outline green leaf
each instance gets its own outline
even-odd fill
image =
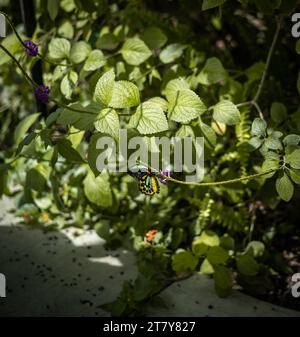
[[[254,151],[255,150],[261,146],[263,142],[263,140],[262,140],[258,137],[252,137],[248,142],[248,143],[250,146],[250,151]]]
[[[72,39],[74,35],[74,30],[73,26],[69,20],[67,20],[59,27],[58,32],[58,34],[62,37],[68,39]]]
[[[162,93],[164,95],[167,97],[173,94],[174,94],[178,93],[176,92],[182,90],[190,89],[190,87],[186,80],[182,77],[180,77],[169,81],[166,86]]]
[[[200,257],[205,254],[208,250],[209,247],[205,244],[198,238],[199,239],[195,239],[192,243],[192,251],[196,256]]]
[[[195,134],[193,128],[189,125],[182,125],[176,132],[176,137],[183,138],[187,137],[191,137],[193,139],[195,138]]]
[[[94,229],[99,236],[105,240],[108,240],[110,236],[110,225],[109,221],[105,220],[101,220],[95,224]]]
[[[290,176],[293,182],[297,184],[300,184],[300,170],[296,170],[292,169],[289,171],[290,175]]]
[[[167,38],[165,34],[157,27],[150,27],[146,29],[144,33],[143,39],[149,47],[151,49],[161,48],[167,42]]]
[[[298,72],[297,83],[297,88],[299,94],[300,92],[300,71]]]
[[[287,114],[287,110],[285,105],[279,102],[273,102],[271,106],[271,117],[275,123],[279,124],[284,121],[288,117]]]
[[[172,255],[172,266],[173,270],[177,272],[181,271],[190,270],[194,271],[198,263],[198,258],[195,257],[191,252],[181,249],[176,252],[176,253]]]
[[[183,123],[187,123],[204,113],[207,109],[206,107],[198,95],[191,90],[187,89],[186,90],[182,90],[169,94],[167,98],[168,102],[168,106],[169,118],[174,121]]]
[[[236,105],[231,102],[227,100],[223,100],[216,104],[213,108],[213,117],[216,121],[229,125],[234,125],[240,122],[240,113]]]
[[[91,48],[89,44],[84,41],[79,41],[72,45],[72,47],[70,53],[70,60],[75,64],[81,63],[82,62],[87,58],[91,51]]]
[[[200,267],[200,273],[206,274],[210,275],[208,274],[212,274],[214,273],[214,269],[210,262],[205,258],[202,263]]]
[[[249,80],[249,82],[254,82],[252,81],[260,80],[263,72],[265,68],[265,63],[261,61],[258,62],[254,64],[245,71],[245,73]]]
[[[71,99],[72,93],[77,84],[78,79],[78,75],[75,71],[71,70],[70,71],[70,72],[64,76],[62,80],[60,85],[60,89],[62,93],[66,98],[67,99]]]
[[[195,239],[195,241],[198,244],[202,243],[210,247],[218,246],[220,244],[220,240],[218,236],[215,232],[208,230],[204,231],[203,231],[200,236]]]
[[[292,168],[296,169],[300,169],[300,149],[298,148],[285,155],[285,162],[289,164]]]
[[[287,202],[292,198],[294,191],[294,186],[293,184],[286,173],[285,172],[282,176],[277,178],[276,183],[276,189],[281,199]]]
[[[48,0],[47,3],[47,9],[50,17],[52,21],[54,21],[58,13],[59,7],[59,0]]]
[[[149,102],[154,103],[159,105],[163,111],[167,111],[168,106],[168,102],[164,99],[160,97],[153,97],[147,100],[147,102]]]
[[[104,55],[101,50],[93,50],[89,55],[86,61],[85,60],[84,68],[82,68],[86,71],[93,71],[99,69],[105,65],[106,63],[106,59]]]
[[[207,256],[207,258],[212,265],[221,264],[223,264],[228,260],[229,256],[226,250],[219,246],[214,246],[209,249]]]
[[[237,268],[240,273],[244,275],[253,276],[257,274],[259,270],[259,265],[254,258],[249,255],[243,255],[237,258]]]
[[[15,155],[18,156],[18,154],[20,154],[24,146],[29,145],[37,136],[38,135],[34,132],[30,132],[32,133],[27,134],[22,140],[19,144],[16,151]]]
[[[96,85],[94,95],[94,101],[102,103],[109,107],[116,108],[127,108],[139,105],[140,101],[139,91],[136,85],[130,82],[126,81],[120,81],[114,82],[115,74],[113,69],[101,76]]]
[[[37,119],[40,114],[39,113],[35,113],[26,117],[22,120],[19,123],[16,128],[14,132],[14,140],[16,144],[19,144],[22,140],[24,136],[28,130],[34,123]]]
[[[263,163],[262,167],[262,171],[265,172],[271,170],[275,170],[279,168],[279,162],[278,160],[270,159],[266,159]],[[272,177],[275,173],[275,171],[263,176],[267,178],[268,178]]]
[[[135,113],[131,117],[129,123],[130,126],[137,129],[141,134],[152,134],[168,130],[168,123],[165,115],[160,105],[159,104],[147,101],[138,106]]]
[[[68,58],[70,53],[71,45],[69,41],[63,38],[53,38],[55,39],[51,39],[51,40],[48,47],[49,51],[49,56],[53,59],[59,59]]]
[[[89,172],[83,182],[84,192],[88,200],[98,206],[102,207],[107,208],[112,206],[112,193],[109,180],[109,176],[106,172],[102,172],[99,176],[95,178],[94,174],[91,172]]]
[[[11,34],[3,39],[1,37],[1,43],[5,48],[9,50],[12,55],[13,53],[13,55],[18,53],[18,51],[22,50],[23,47],[18,39],[15,34]],[[11,60],[10,56],[5,53],[1,48],[0,50],[0,66]],[[22,38],[23,38],[22,34],[21,37]]]
[[[217,137],[215,132],[211,127],[204,123],[200,120],[199,122],[199,126],[200,128],[205,141],[205,144],[208,148],[213,149],[215,148],[217,141]]]
[[[73,11],[76,7],[75,0],[62,0],[60,4],[61,8],[63,8],[63,10],[69,13],[69,12]]]
[[[5,193],[7,188],[8,172],[11,168],[12,167],[8,164],[0,164],[0,196],[1,196]]]
[[[233,238],[227,234],[225,234],[221,237],[220,242],[220,246],[227,250],[234,250],[235,244],[235,242]]]
[[[202,7],[202,9],[203,11],[213,8],[220,6],[225,3],[226,0],[203,0]]]
[[[85,107],[84,107],[79,103],[69,104],[69,108],[60,109],[57,119],[57,123],[65,125],[72,125],[76,128],[80,130],[89,130],[94,127],[94,123],[96,119],[98,114],[102,110],[103,106],[97,103],[92,103]],[[71,110],[73,109],[80,110],[78,111]]]
[[[214,283],[216,292],[217,292],[218,296],[223,297],[227,297],[230,293],[232,288],[233,282],[232,274],[230,270],[230,269],[227,268],[223,266],[216,266],[215,269],[214,276],[213,274],[214,279]]]
[[[289,134],[291,135],[287,135],[283,140],[283,144],[286,146],[297,146],[299,144],[300,140],[300,136],[295,134]]]
[[[97,149],[97,143],[99,138],[103,136],[101,133],[94,133],[90,139],[89,145],[88,148],[88,163],[90,168],[94,174],[94,176],[98,176],[100,173],[96,165],[97,159],[101,151]]]
[[[54,201],[59,210],[63,210],[65,208],[64,203],[61,196],[60,191],[60,183],[59,179],[56,174],[56,172],[57,171],[53,170],[50,175],[49,179],[53,196]],[[54,150],[54,155],[55,157],[56,150]]]
[[[60,155],[64,157],[67,161],[77,163],[83,163],[85,162],[82,158],[80,154],[73,148],[71,143],[70,140],[64,139],[57,144],[57,148]]]
[[[139,90],[137,86],[131,82],[127,81],[117,81],[114,85],[111,100],[109,104],[110,107],[115,108],[128,108],[139,105],[140,101]]]
[[[107,133],[111,135],[116,139],[118,139],[119,135],[119,131],[120,127],[119,118],[117,113],[114,109],[110,108],[108,108],[101,110],[101,111],[98,115],[94,125],[95,125],[96,130],[101,131],[99,132]]]
[[[267,122],[266,124],[265,120],[259,118],[255,118],[252,124],[251,130],[251,134],[257,136],[263,137],[266,136]]]
[[[282,144],[280,140],[280,139],[277,138],[276,135],[272,134],[265,140],[265,143],[264,143],[267,148],[273,150],[281,150],[282,148]]]
[[[26,177],[26,186],[36,191],[40,192],[44,192],[46,188],[47,184],[47,181],[44,175],[39,171],[38,166],[36,167],[38,168],[33,168],[28,171]]]
[[[185,46],[181,44],[177,43],[175,43],[169,45],[162,50],[159,56],[160,60],[165,64],[170,63],[174,61],[181,56],[185,48]]]
[[[264,254],[265,248],[265,246],[263,242],[257,241],[253,241],[249,242],[245,250],[247,254],[249,254],[253,257],[260,257]]]
[[[145,61],[152,55],[151,51],[143,41],[136,37],[135,38],[131,38],[126,40],[120,51],[124,59],[128,64],[133,65],[139,65]]]
[[[110,33],[105,33],[107,34],[104,34],[97,40],[96,47],[99,48],[108,50],[112,50],[116,48],[118,44],[118,42],[117,38],[114,34]]]
[[[200,84],[207,85],[209,85],[217,83],[221,81],[225,81],[227,78],[227,72],[218,58],[213,57],[208,59],[207,60],[203,68],[199,74],[197,78]]]
[[[94,95],[94,99],[96,102],[100,102],[108,106],[111,100],[114,86],[115,82],[115,74],[113,68],[102,75],[98,81],[95,88]]]

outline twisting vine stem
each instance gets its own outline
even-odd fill
[[[276,43],[278,38],[281,27],[282,21],[282,17],[278,17],[277,20],[276,28],[274,36],[268,53],[266,63],[263,72],[262,77],[258,86],[257,92],[256,93],[252,101],[253,105],[255,103],[257,103],[262,91],[262,89],[264,85],[266,77],[270,64],[272,56],[274,52]]]
[[[282,17],[278,17],[276,21],[277,21],[276,28],[270,48],[268,52],[268,53],[265,65],[262,76],[260,81],[256,92],[252,100],[250,101],[245,102],[237,104],[237,107],[243,107],[241,106],[251,105],[255,107],[261,119],[264,119],[264,116],[258,102],[260,96],[265,82],[268,70],[270,65],[271,59],[275,49],[276,42],[277,42],[282,23]]]
[[[267,171],[242,177],[228,180],[213,182],[199,182],[201,183],[194,182],[190,182],[182,181],[169,177],[165,175],[161,174],[160,175],[164,178],[175,183],[186,185],[196,186],[207,187],[217,186],[221,185],[237,183],[243,181],[247,180],[251,180],[274,172],[280,169],[273,169]]]
[[[167,180],[178,184],[194,186],[203,187],[210,187],[236,183],[247,180],[251,180],[268,174],[273,173],[281,169],[283,167],[280,167],[276,169],[272,169],[262,172],[250,175],[232,179],[214,182],[189,182],[175,179],[171,177],[157,171],[157,170],[150,166],[140,161],[138,163],[149,167],[153,172],[157,172],[158,175]]]

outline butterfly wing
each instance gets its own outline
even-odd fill
[[[134,166],[129,168],[128,173],[128,174],[134,178],[138,181],[148,172],[148,168],[144,166],[140,165],[136,165]]]
[[[156,177],[151,175],[146,174],[142,176],[139,181],[139,190],[143,193],[147,195],[152,196],[156,193],[159,193],[160,190],[158,181]]]

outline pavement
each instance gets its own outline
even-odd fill
[[[115,300],[121,290],[124,280],[135,280],[137,273],[135,262],[135,257],[133,253],[121,248],[112,251],[105,248],[105,241],[98,237],[94,230],[85,231],[74,228],[70,228],[55,232],[44,232],[39,229],[31,229],[20,224],[19,220],[8,210],[13,206],[11,199],[3,198],[0,202],[0,272],[6,277],[6,297],[0,297],[0,316],[89,316],[100,317],[109,316],[109,313],[101,309],[102,304]],[[217,296],[214,290],[213,281],[205,275],[197,274],[190,278],[173,284],[162,292],[159,296],[159,305],[147,304],[143,309],[145,316],[161,317],[182,316],[190,317],[221,316],[231,317],[242,316],[300,317],[300,312],[287,309],[258,300],[234,290],[228,298],[222,299]]]

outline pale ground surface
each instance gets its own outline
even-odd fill
[[[136,275],[135,259],[133,254],[123,249],[108,251],[103,247],[104,241],[92,231],[88,231],[79,236],[74,236],[75,229],[64,230],[60,232],[45,233],[37,229],[31,230],[19,224],[17,220],[7,211],[11,205],[9,200],[5,199],[0,202],[0,272],[6,276],[7,288],[6,298],[0,298],[0,316],[109,316],[99,306],[104,303],[112,301],[116,298],[121,289],[124,280],[134,279]],[[212,280],[202,275],[196,275],[189,279],[175,283],[162,292],[160,296],[165,304],[158,307],[145,306],[144,310],[148,316],[201,316],[300,316],[300,312],[285,309],[252,298],[236,291],[227,299],[219,299],[214,292]]]

